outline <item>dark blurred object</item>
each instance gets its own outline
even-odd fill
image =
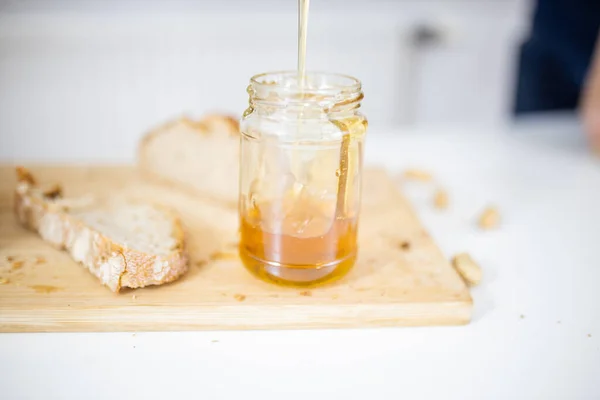
[[[592,57],[600,26],[600,0],[537,0],[530,36],[522,46],[520,54],[515,104],[514,111],[516,115],[532,112],[575,109],[578,105],[582,89]]]

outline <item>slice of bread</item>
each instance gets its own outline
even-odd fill
[[[32,175],[25,168],[17,168],[18,180],[15,197],[15,212],[19,220],[24,226],[37,232],[45,240],[59,248],[67,250],[75,261],[79,262],[89,269],[101,282],[116,293],[122,288],[138,288],[150,285],[158,285],[174,281],[188,270],[187,255],[184,248],[184,236],[180,222],[169,210],[153,205],[122,200],[104,201],[90,197],[70,199],[62,197],[61,188],[57,185],[44,188],[37,185]]]
[[[146,135],[140,144],[138,158],[138,165],[145,175],[175,184],[181,187],[190,189],[196,193],[231,206],[236,206],[238,199],[239,143],[239,124],[234,118],[220,115],[209,115],[198,121],[182,118],[159,127]]]

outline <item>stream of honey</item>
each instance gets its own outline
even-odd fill
[[[298,14],[299,18],[298,23],[298,82],[301,88],[304,85],[306,69],[306,47],[308,23],[308,15],[310,0],[299,0]]]

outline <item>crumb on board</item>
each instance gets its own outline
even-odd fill
[[[11,256],[7,256],[6,258],[7,262],[12,263],[14,260],[15,262],[15,257]]]
[[[400,248],[405,251],[406,251],[410,250],[411,246],[410,242],[408,241],[402,241],[400,244]]]
[[[62,197],[62,187],[58,184],[53,184],[53,185],[47,188],[42,192],[43,196],[49,199],[54,199]]]
[[[334,294],[332,297],[333,300],[334,298],[334,300],[339,298],[339,295],[338,294]]]
[[[17,270],[22,268],[24,264],[24,261],[19,260],[17,261],[13,261],[11,265],[12,270]]]
[[[223,252],[219,251],[214,253],[213,253],[209,256],[210,260],[214,261],[221,260],[234,260],[239,258],[239,256],[237,252]]]
[[[207,264],[207,261],[205,260],[199,260],[201,261],[196,261],[195,264],[197,267],[201,267]]]
[[[403,175],[404,179],[410,180],[414,180],[418,181],[427,182],[433,181],[433,177],[432,174],[426,171],[419,169],[408,169],[403,172]]]
[[[444,190],[443,189],[439,189],[435,192],[434,197],[434,207],[439,210],[443,210],[448,208],[449,202],[449,197],[448,193]]]
[[[590,338],[592,337],[592,335],[588,333],[587,337]]]
[[[478,222],[479,227],[484,230],[488,230],[496,228],[500,223],[500,214],[497,208],[492,206],[488,207],[480,214]]]
[[[10,281],[6,278],[0,278],[0,285],[8,284],[9,282]]]
[[[471,257],[468,253],[461,253],[452,258],[452,264],[455,269],[467,284],[473,286],[477,285],[481,281],[482,277],[482,271],[480,267]]]
[[[220,341],[218,340],[213,339],[212,341],[211,339],[211,343],[217,343]]]
[[[135,294],[132,295],[132,300],[136,301],[135,300],[137,299],[137,295]]]
[[[31,285],[29,287],[39,293],[42,293],[47,294],[58,291],[62,289],[58,287],[49,285]]]
[[[17,177],[17,181],[20,182],[25,182],[31,185],[35,185],[37,183],[36,182],[29,170],[24,167],[20,166],[19,165],[16,169]]]
[[[312,292],[308,290],[303,291],[299,292],[299,295],[302,296],[308,297],[312,296]]]
[[[245,300],[246,298],[246,296],[242,294],[235,294],[234,296],[235,300],[240,301],[240,302]]]
[[[46,259],[45,258],[41,256],[37,256],[35,259],[35,264],[37,265],[42,264],[46,262]]]
[[[520,319],[524,319],[525,317],[524,313],[523,315],[522,313],[520,316]]]

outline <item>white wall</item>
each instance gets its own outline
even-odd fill
[[[251,74],[272,70],[296,68],[296,1],[162,1],[39,1],[0,2],[0,160],[46,159],[115,160],[130,159],[140,136],[151,126],[183,113],[198,115],[208,111],[224,111],[239,115],[247,105],[246,85]],[[320,1],[312,1],[307,63],[310,68],[348,73],[362,79],[366,96],[364,109],[373,127],[447,125],[458,126],[469,125],[488,126],[501,123],[507,118],[512,94],[514,54],[527,20],[526,3],[518,0],[374,1]],[[416,43],[413,39],[420,26],[436,32],[431,43]]]

